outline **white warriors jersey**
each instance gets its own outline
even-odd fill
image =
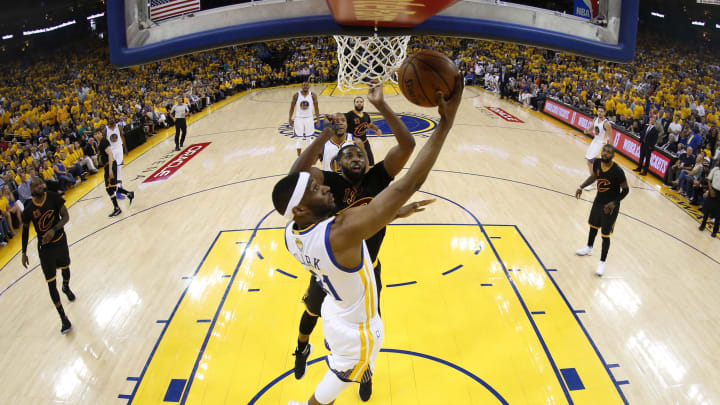
[[[111,152],[112,150],[114,160],[117,161],[118,165],[124,161],[123,156],[123,148],[122,139],[120,135],[120,126],[116,124],[114,129],[107,127],[107,133],[106,135],[111,147]],[[110,138],[113,134],[117,135],[115,142]]]
[[[314,104],[312,96],[312,92],[308,91],[308,93],[305,97],[300,90],[296,101],[295,118],[313,118]]]
[[[597,116],[593,122],[593,133],[594,137],[593,142],[600,142],[605,143],[606,135],[606,131],[604,126],[608,119],[603,119],[602,123]]]
[[[322,170],[329,171],[340,172],[340,166],[336,159],[338,153],[341,148],[347,145],[354,144],[354,139],[352,134],[346,132],[346,139],[339,144],[335,143],[332,139],[328,140],[323,147],[322,156]]]
[[[363,241],[361,249],[362,259],[358,267],[352,269],[344,268],[337,263],[330,249],[329,242],[329,233],[331,225],[336,217],[335,216],[301,230],[294,229],[295,221],[290,221],[285,230],[285,242],[288,250],[316,279],[320,283],[327,294],[322,305],[322,317],[325,319],[338,317],[350,323],[359,324],[369,321],[378,315],[378,298],[373,265],[365,241]]]

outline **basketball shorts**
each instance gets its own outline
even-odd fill
[[[118,180],[118,171],[119,169],[117,165],[117,161],[113,161],[111,168],[107,165],[104,166],[104,176],[106,190],[108,188],[116,187]],[[109,175],[111,170],[113,174],[112,180]]]
[[[39,257],[42,270],[46,280],[50,280],[56,276],[56,270],[61,269],[68,268],[70,264],[69,250],[66,235],[63,233],[57,241],[47,245],[43,245],[39,250]]]
[[[306,117],[302,118],[296,118],[294,121],[294,133],[297,138],[297,142],[296,144],[298,149],[302,149],[305,143],[310,141],[315,131],[314,121],[313,117]]]
[[[586,152],[585,158],[588,160],[593,161],[601,152],[604,145],[602,142],[602,139],[598,137],[596,141],[595,138],[590,144]]]
[[[592,206],[589,219],[589,225],[596,229],[600,229],[602,236],[607,237],[613,234],[614,227],[619,211],[619,205],[616,206],[613,212],[609,214],[605,214],[603,210],[603,204],[596,201]]]
[[[328,366],[341,380],[351,382],[366,382],[371,379],[376,358],[380,351],[384,338],[384,327],[381,318],[377,316],[362,324],[351,323],[331,314],[325,313],[323,317],[323,332],[326,344],[331,352],[327,357]]]

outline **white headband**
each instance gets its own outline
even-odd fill
[[[293,218],[292,210],[299,204],[305,192],[310,176],[310,172],[300,172],[299,177],[292,195],[285,211],[284,216],[289,219]]]

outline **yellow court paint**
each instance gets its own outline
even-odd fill
[[[622,399],[602,361],[553,281],[515,226],[486,226],[483,231],[476,225],[390,225],[380,254],[383,288],[380,301],[386,336],[375,370],[372,401],[388,404],[568,404],[570,399],[575,404],[623,404]],[[314,349],[306,376],[298,382],[292,374],[299,319],[304,307],[300,301],[310,276],[285,249],[282,229],[262,229],[254,231],[223,231],[218,235],[189,285],[151,357],[131,404],[155,404],[174,394],[181,404],[285,404],[290,400],[306,401],[326,371],[321,321],[310,339]],[[341,395],[336,404],[359,404],[355,386]],[[181,391],[168,390],[172,379],[180,380]],[[576,374],[579,380],[566,381],[563,373]]]

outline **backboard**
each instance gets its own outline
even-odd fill
[[[573,53],[610,61],[629,62],[634,56],[639,0],[598,0],[608,16],[599,21],[545,9],[495,0],[265,0],[244,1],[222,7],[200,10],[200,0],[107,0],[107,12],[111,62],[121,68],[208,49],[238,44],[277,39],[339,34],[344,35],[435,35],[514,42]],[[187,12],[167,18],[169,13],[150,19],[158,6]]]

